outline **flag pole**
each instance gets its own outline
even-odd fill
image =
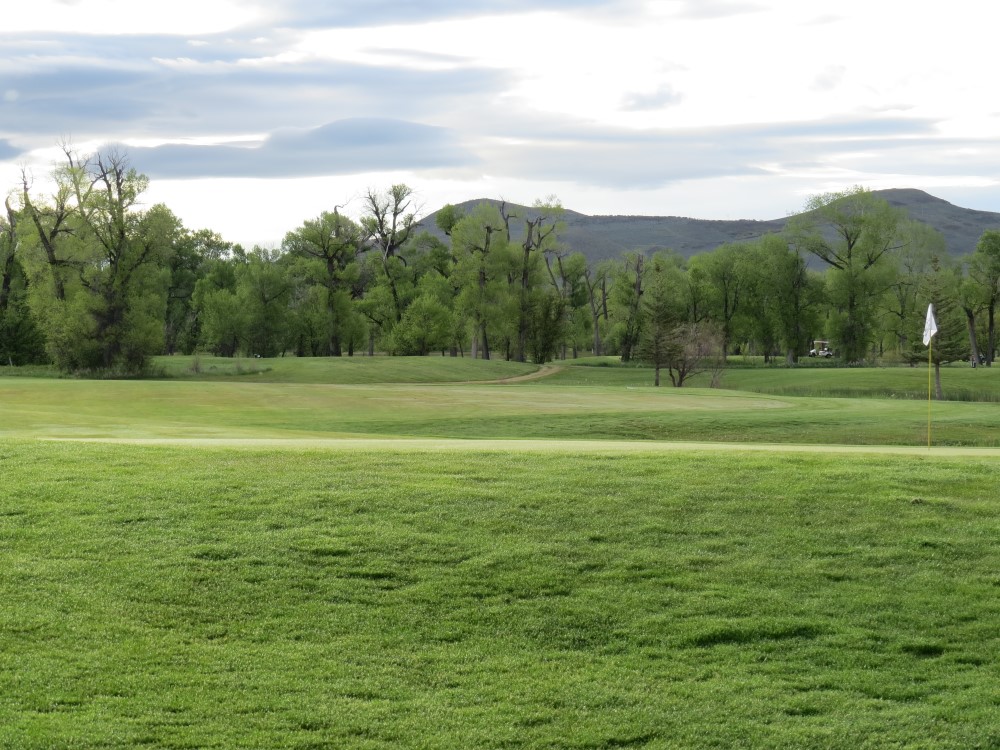
[[[932,340],[938,329],[933,312],[933,304],[929,304],[928,306],[923,337],[923,344],[928,347],[928,414],[927,437],[928,451],[931,447],[931,420],[932,362]]]
[[[931,398],[932,382],[932,338],[928,344],[928,420],[927,431],[928,451],[931,447],[931,406],[932,402]]]

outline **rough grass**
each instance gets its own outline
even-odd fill
[[[537,365],[497,360],[476,360],[466,357],[334,357],[312,358],[283,357],[273,358],[228,358],[203,355],[176,355],[153,358],[152,371],[162,377],[188,380],[299,383],[361,384],[368,383],[418,383],[490,381],[518,376],[537,371]]]
[[[996,688],[1000,672],[997,480],[997,460],[773,454],[680,453],[665,455],[556,454],[525,451],[396,452],[392,450],[244,451],[0,442],[0,566],[0,747],[536,748],[689,747],[858,748],[986,748],[1000,743]]]

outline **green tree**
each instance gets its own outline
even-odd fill
[[[271,357],[283,354],[289,342],[290,311],[289,307],[293,285],[286,263],[282,263],[281,251],[255,247],[247,256],[247,262],[237,269],[236,297],[243,310],[246,322],[242,340],[246,343],[246,354]]]
[[[405,283],[407,272],[406,259],[401,255],[416,226],[416,211],[413,205],[413,190],[404,184],[397,184],[385,191],[368,190],[364,198],[364,212],[361,218],[361,226],[377,256],[379,269],[392,301],[394,322],[401,320],[407,300],[401,288]]]
[[[657,252],[645,264],[645,280],[641,308],[643,322],[636,352],[637,358],[652,365],[654,369],[654,386],[660,386],[662,368],[666,369],[673,385],[681,388],[688,378],[704,369],[714,352],[717,360],[721,352],[718,331],[708,322],[693,323],[686,320],[686,307],[684,295],[685,279],[676,256],[663,252]]]
[[[534,207],[537,212],[534,218],[525,218],[524,235],[521,241],[517,291],[518,307],[517,341],[514,359],[520,362],[526,361],[529,333],[529,328],[538,328],[537,322],[532,321],[533,313],[546,317],[552,312],[552,306],[544,294],[533,293],[538,284],[542,268],[541,255],[555,250],[561,223],[559,219],[563,210],[557,199],[551,198],[547,202],[536,201]]]
[[[622,362],[631,362],[643,333],[643,303],[642,298],[645,290],[646,258],[641,252],[635,251],[626,254],[611,267],[612,282],[609,298],[613,321],[612,335],[616,341]]]
[[[506,226],[500,211],[489,203],[481,203],[454,225],[451,237],[454,255],[457,259],[453,274],[455,287],[460,290],[456,302],[458,311],[472,324],[470,356],[490,359],[490,343],[493,327],[498,325],[505,291],[501,287],[503,266],[507,255]]]
[[[67,192],[72,196],[72,245],[58,268],[49,265],[54,278],[62,267],[71,267],[76,275],[72,288],[61,278],[51,303],[42,305],[49,353],[60,367],[67,370],[92,370],[128,374],[144,371],[150,356],[163,350],[166,292],[169,282],[168,264],[182,227],[179,221],[165,206],[157,205],[145,211],[138,210],[139,200],[149,181],[131,166],[126,155],[114,150],[81,158],[66,150],[67,164],[56,174],[60,196]]]
[[[888,289],[882,300],[888,322],[887,327],[899,352],[906,352],[910,347],[911,321],[918,312],[920,287],[934,257],[942,257],[946,252],[944,237],[931,227],[908,219],[901,224],[900,233],[901,247],[887,262],[893,266]]]
[[[46,358],[44,348],[44,339],[29,309],[27,302],[27,281],[19,257],[19,250],[22,241],[19,226],[22,215],[12,207],[9,197],[5,203],[6,218],[0,216],[0,364],[5,363],[11,366],[43,362]]]
[[[911,318],[912,343],[908,358],[914,365],[928,360],[928,348],[923,345],[922,336],[928,303],[933,305],[938,331],[930,344],[930,359],[934,367],[935,396],[939,401],[944,398],[941,380],[941,365],[966,359],[969,355],[969,344],[965,320],[958,303],[961,274],[959,266],[946,256],[939,258],[935,256],[921,282],[919,294],[920,307]]]
[[[809,350],[815,332],[819,327],[819,311],[824,299],[824,283],[819,274],[809,271],[803,257],[789,246],[788,240],[778,235],[765,235],[748,247],[744,265],[747,281],[744,307],[750,334],[764,352],[766,361],[772,352],[784,350],[786,364],[793,364]]]
[[[583,275],[591,322],[592,339],[592,349],[594,356],[602,356],[604,347],[603,343],[609,319],[608,292],[611,263],[604,261],[598,263],[592,268],[588,265],[584,266]]]
[[[572,351],[574,360],[578,355],[578,347],[586,347],[592,321],[599,326],[600,320],[594,321],[586,309],[591,300],[586,275],[588,268],[587,258],[581,253],[564,251],[557,246],[546,252],[544,257],[553,292],[559,298],[562,317],[554,334],[561,334],[559,358],[565,360],[567,356],[566,343],[568,338]]]
[[[903,216],[901,212],[861,187],[815,196],[807,202],[807,212],[789,222],[788,231],[792,242],[798,247],[814,255],[829,267],[827,292],[836,312],[831,317],[831,336],[837,344],[845,361],[853,363],[864,359],[875,336],[879,299],[891,283],[892,268],[887,262],[900,243],[898,235]]]
[[[355,314],[351,305],[352,291],[360,276],[361,271],[358,260],[363,248],[363,237],[361,227],[346,217],[341,216],[336,208],[333,213],[323,212],[315,219],[305,221],[301,227],[286,234],[282,247],[291,257],[300,260],[300,273],[306,284],[321,286],[324,290],[327,319],[323,327],[327,339],[324,354],[341,357],[345,333],[355,327],[352,319]]]
[[[199,280],[208,273],[209,267],[234,253],[235,246],[211,230],[205,229],[190,231],[185,229],[180,233],[169,261],[169,284],[167,290],[167,304],[164,331],[165,350],[169,354],[180,351],[186,354],[194,353],[200,337],[198,309],[195,303],[195,291]]]
[[[722,337],[723,356],[728,354],[734,331],[734,320],[741,309],[749,279],[749,270],[746,264],[749,247],[743,243],[722,244],[714,251],[693,257],[689,264],[689,273],[695,276],[700,276],[708,290],[709,317],[715,321]]]
[[[980,238],[969,262],[969,277],[979,287],[981,299],[987,313],[987,333],[986,362],[991,366],[996,353],[996,313],[1000,298],[1000,230],[986,230]]]

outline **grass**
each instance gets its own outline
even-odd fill
[[[0,747],[182,747],[355,748],[992,747],[1000,743],[996,683],[1000,679],[998,517],[993,490],[1000,476],[996,460],[760,453],[644,455],[473,450],[455,452],[218,450],[7,441],[0,444],[5,497],[0,512]]]
[[[423,437],[491,439],[508,438],[654,440],[872,445],[926,445],[927,403],[911,400],[781,397],[712,389],[681,389],[615,385],[579,386],[563,372],[546,379],[513,385],[418,384],[332,385],[300,383],[165,381],[88,381],[15,378],[0,380],[0,403],[4,403],[0,437],[205,438],[242,438]],[[932,405],[934,445],[1000,447],[1000,405],[947,402]]]
[[[153,358],[151,369],[156,376],[177,379],[207,381],[242,381],[284,383],[326,383],[349,384],[380,383],[419,383],[489,381],[524,375],[538,370],[537,365],[495,360],[485,361],[462,357],[344,357],[304,358],[290,357],[268,358],[230,358],[201,355],[173,355]]]
[[[995,497],[1000,459],[981,451],[950,455],[941,445],[1000,446],[1000,404],[955,402],[933,404],[935,450],[893,453],[780,450],[754,444],[924,445],[927,403],[873,397],[887,376],[877,370],[855,383],[865,398],[777,395],[709,389],[651,388],[646,368],[571,366],[540,380],[492,385],[442,382],[445,365],[477,382],[532,372],[533,366],[462,361],[373,359],[265,361],[266,370],[190,372],[163,380],[93,381],[21,377],[0,379],[0,747],[23,748],[751,748],[984,748],[1000,746],[999,514]],[[860,371],[732,370],[725,378],[756,377],[759,388],[841,388],[826,376]],[[666,440],[742,442],[759,450],[658,448]],[[171,447],[127,444],[142,439],[192,441]],[[39,438],[103,438],[112,444],[48,441]],[[955,376],[990,381],[993,373],[968,369]]]

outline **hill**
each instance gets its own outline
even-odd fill
[[[671,249],[687,257],[711,250],[724,243],[753,240],[767,233],[780,232],[791,217],[768,220],[709,220],[672,216],[586,215],[568,209],[564,215],[566,229],[562,236],[567,248],[584,253],[590,261],[620,256],[624,252],[637,249],[650,252],[660,249]],[[920,190],[910,189],[872,191],[893,205],[906,210],[913,219],[927,224],[944,234],[950,254],[957,256],[972,252],[983,230],[1000,228],[1000,213],[962,208]],[[532,218],[538,214],[534,208],[507,203],[507,208],[522,218]],[[443,236],[435,225],[436,212],[421,220],[421,227],[439,236]],[[459,209],[466,211],[483,202],[500,205],[500,200],[478,199],[458,204]]]

